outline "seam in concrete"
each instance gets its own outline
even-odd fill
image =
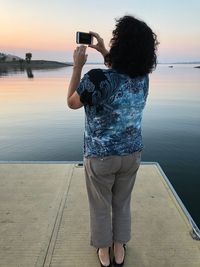
[[[60,225],[63,213],[69,190],[71,183],[72,178],[74,169],[74,165],[72,167],[69,175],[66,171],[65,178],[65,182],[67,178],[68,175],[70,177],[69,181],[65,187],[62,193],[62,196],[60,201],[59,206],[56,207],[57,211],[56,216],[54,220],[52,220],[48,226],[46,239],[38,257],[35,267],[45,267],[50,266],[51,260],[53,253],[57,237],[58,232]]]
[[[0,159],[0,164],[76,164],[84,162],[82,161],[11,161],[13,160],[7,161],[1,161]]]
[[[83,164],[83,161],[22,161],[24,160],[18,161],[14,161],[10,160],[6,161],[0,160],[0,164]],[[147,165],[158,164],[157,162],[143,162],[142,160],[141,164],[143,165]]]

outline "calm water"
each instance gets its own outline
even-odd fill
[[[56,70],[33,71],[34,78],[30,79],[25,72],[5,73],[0,73],[0,160],[14,160],[53,161],[82,160],[82,149],[84,122],[84,114],[83,109],[74,111],[69,109],[66,104],[66,98],[67,88],[71,74],[72,68],[68,67]],[[143,161],[158,161],[182,200],[196,222],[200,227],[200,174],[200,95],[200,69],[196,69],[193,65],[174,65],[174,68],[170,68],[166,65],[159,65],[157,69],[150,77],[150,92],[144,114],[143,125],[143,136],[145,147],[143,154]],[[88,65],[84,67],[84,73],[92,68],[98,68],[103,66]]]

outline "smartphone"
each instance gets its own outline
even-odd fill
[[[88,33],[82,32],[77,32],[76,35],[76,43],[79,44],[92,44],[92,35]]]

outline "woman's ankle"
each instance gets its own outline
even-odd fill
[[[118,242],[119,241],[114,241],[113,246],[114,244],[114,248],[122,248],[124,243]]]
[[[121,264],[124,260],[125,253],[123,245],[125,244],[120,242],[115,241],[113,244],[113,250],[114,256],[116,263]]]
[[[99,252],[98,253],[100,261],[103,265],[109,265],[110,263],[109,247],[105,247],[103,248],[99,248]]]

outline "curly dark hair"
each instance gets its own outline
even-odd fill
[[[146,23],[131,16],[126,15],[116,20],[116,28],[112,31],[113,36],[110,42],[110,49],[109,53],[105,57],[105,64],[111,67],[121,73],[126,74],[133,78],[133,77],[142,76],[152,72],[156,68],[157,62],[157,57],[156,52],[158,44],[157,36]]]

